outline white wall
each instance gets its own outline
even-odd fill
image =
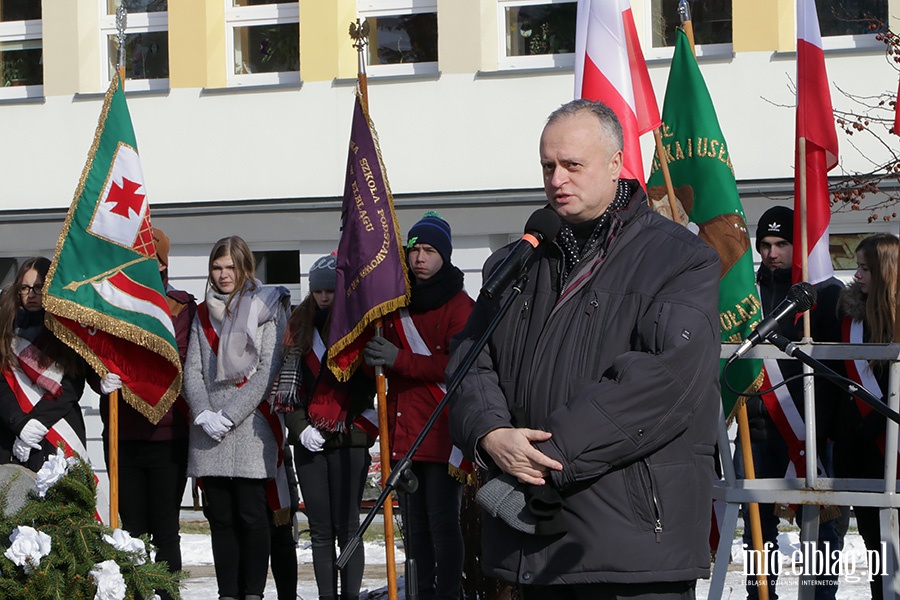
[[[353,82],[315,82],[292,88],[216,91],[177,88],[166,93],[131,93],[128,99],[151,201],[156,204],[279,198],[336,198],[342,193],[353,98]],[[546,114],[572,97],[573,75],[571,69],[529,73],[443,75],[436,79],[370,79],[370,103],[391,185],[396,194],[533,188],[541,186],[536,154],[539,134]],[[0,210],[69,206],[82,169],[102,105],[102,95],[49,97],[40,103],[7,103],[0,105],[0,125],[4,134],[0,146]],[[789,178],[793,175],[795,54],[743,53],[720,59],[701,59],[701,67],[711,92],[739,180]],[[885,91],[897,77],[879,50],[828,52],[827,63],[835,106],[848,106],[836,86],[863,95]],[[669,61],[661,60],[649,65],[660,105],[663,101]],[[842,139],[842,159],[849,168],[865,168],[868,164]],[[652,152],[652,136],[643,138],[647,166]],[[852,141],[870,149],[875,147],[856,136]]]

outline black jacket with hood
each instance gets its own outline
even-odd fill
[[[631,202],[612,215],[608,236],[593,255],[583,257],[559,292],[561,251],[555,243],[542,246],[528,270],[528,285],[490,339],[451,406],[450,421],[454,442],[473,460],[480,438],[496,428],[528,427],[552,432],[553,438],[536,446],[565,467],[549,479],[564,499],[563,518],[568,533],[548,536],[522,534],[485,514],[482,563],[488,575],[525,584],[631,583],[691,580],[708,576],[711,485],[715,477],[713,456],[720,399],[718,379],[720,336],[717,301],[720,267],[717,253],[686,229],[649,210],[644,193],[633,180]],[[452,373],[508,293],[493,302],[479,300],[451,358],[448,373]],[[496,253],[485,265],[486,275],[509,250],[509,246]]]

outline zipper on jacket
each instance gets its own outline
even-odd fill
[[[522,333],[525,328],[525,322],[528,315],[530,298],[526,298],[520,310],[519,320],[513,325],[513,331],[511,351],[509,353],[509,359],[505,361],[509,374],[520,372],[522,362],[520,358],[517,365],[517,358],[521,355],[519,347],[524,341]],[[527,330],[524,337],[527,338]]]
[[[661,542],[661,534],[663,529],[661,521],[661,513],[659,501],[653,484],[652,474],[649,463],[646,458],[641,461],[644,465],[647,473],[648,483],[648,488],[653,506],[655,519],[654,530],[657,542]]]

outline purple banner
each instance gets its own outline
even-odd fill
[[[371,322],[409,304],[409,281],[392,196],[384,172],[376,137],[360,99],[357,94],[350,138],[347,169],[342,208],[342,232],[337,255],[337,276],[329,336],[328,365],[339,380],[347,380],[360,362],[362,348],[371,336],[365,333]]]

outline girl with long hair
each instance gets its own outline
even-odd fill
[[[58,444],[64,444],[67,452],[76,452],[86,457],[84,420],[78,403],[84,389],[86,366],[83,360],[49,331],[44,324],[45,313],[42,304],[43,287],[51,262],[44,257],[33,257],[22,262],[13,282],[0,294],[0,397],[0,463],[17,463],[37,472],[48,456],[56,453]]]
[[[852,283],[843,290],[838,308],[842,313],[843,341],[857,343],[887,343],[893,340],[897,298],[897,271],[899,240],[893,234],[881,233],[863,239],[856,248],[857,269]],[[835,476],[842,478],[884,479],[884,450],[886,419],[861,400],[838,403],[834,451]],[[890,361],[846,360],[845,365],[849,376],[877,396],[887,397]],[[858,530],[868,550],[880,552],[881,539],[878,507],[854,507]],[[882,599],[882,583],[880,577],[875,577],[870,585],[873,599]]]
[[[244,239],[232,236],[217,241],[210,254],[208,283],[205,301],[199,307],[192,328],[186,360],[183,392],[191,409],[193,420],[189,438],[188,475],[201,478],[206,501],[205,511],[210,527],[219,598],[223,600],[257,600],[261,598],[266,584],[270,548],[268,504],[266,494],[267,481],[274,479],[281,452],[282,423],[271,410],[268,392],[281,363],[282,343],[289,304],[289,293],[284,287],[264,287],[255,277],[255,260]]]
[[[334,256],[325,256],[317,260],[310,269],[308,294],[291,316],[286,339],[285,361],[276,387],[273,391],[276,405],[294,408],[285,417],[291,443],[295,445],[294,455],[296,471],[310,529],[314,571],[320,600],[357,600],[359,596],[364,567],[364,552],[360,546],[337,577],[335,542],[343,549],[359,525],[359,509],[370,460],[369,450],[377,434],[373,406],[374,382],[359,368],[347,383],[339,383],[325,364],[330,309],[334,296],[336,276],[336,260]]]

